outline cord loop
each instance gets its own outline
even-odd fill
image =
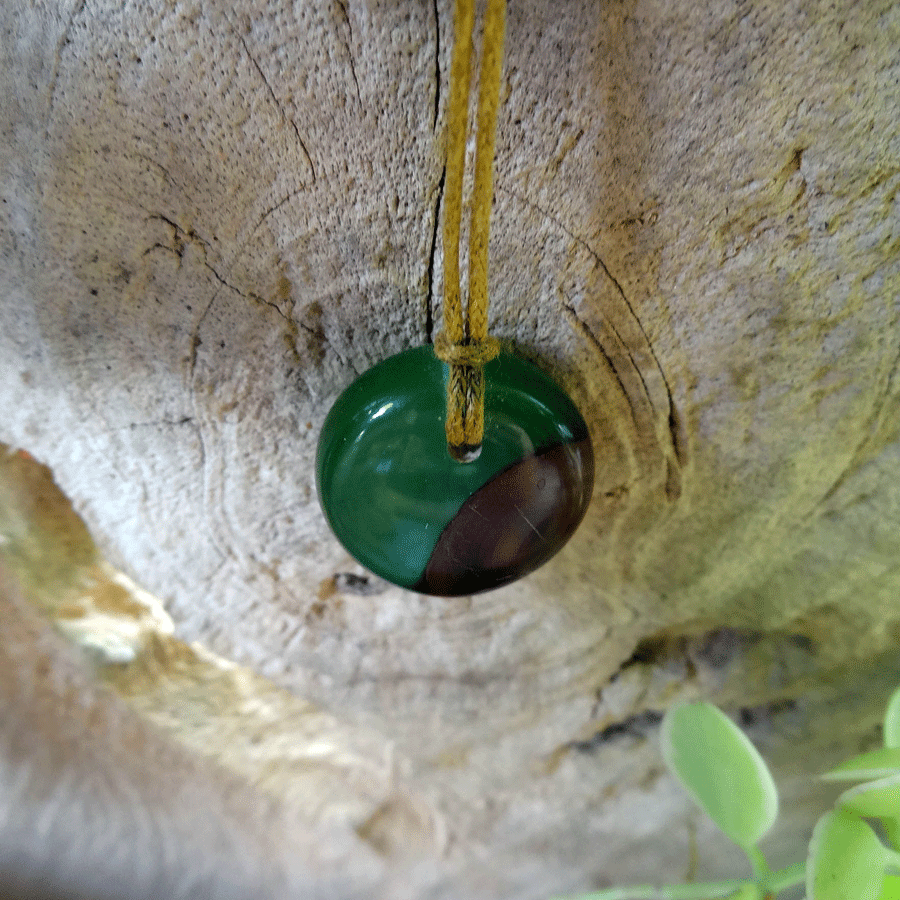
[[[445,190],[443,245],[444,255],[444,329],[437,335],[434,348],[436,355],[448,364],[446,432],[450,456],[461,461],[471,461],[479,456],[484,432],[484,365],[499,353],[499,345],[488,333],[488,243],[492,190],[492,173],[497,112],[499,103],[506,6],[505,0],[488,0],[485,17],[477,116],[476,152],[469,247],[469,295],[464,316],[460,283],[459,250],[463,179],[471,70],[471,48],[474,25],[474,0],[456,0],[454,20],[454,43],[450,75],[450,94],[448,106],[448,147]]]

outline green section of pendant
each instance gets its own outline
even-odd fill
[[[356,379],[335,402],[323,425],[318,448],[317,479],[320,502],[335,535],[360,563],[387,580],[406,588],[418,584],[441,533],[470,496],[510,465],[553,446],[586,438],[586,425],[572,402],[551,379],[527,361],[503,352],[486,366],[485,431],[482,452],[476,461],[459,464],[448,455],[444,426],[446,365],[436,358],[430,345],[391,356]]]

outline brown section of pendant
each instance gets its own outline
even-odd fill
[[[515,463],[491,480],[468,499],[442,533],[429,560],[423,577],[414,589],[424,593],[442,596],[473,594],[498,587],[536,569],[558,551],[572,535],[586,512],[591,496],[594,477],[594,461],[590,438],[559,445]]]

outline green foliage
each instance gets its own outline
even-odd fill
[[[900,772],[889,777],[855,786],[842,794],[839,799],[838,804],[841,808],[862,818],[895,819],[900,811]]]
[[[691,703],[677,706],[664,718],[661,731],[662,753],[668,767],[711,819],[732,841],[745,850],[754,846],[775,822],[778,811],[777,791],[771,775],[763,759],[741,730],[715,706],[707,703]]]
[[[661,731],[661,752],[670,771],[713,822],[749,856],[752,878],[710,883],[611,888],[569,900],[710,900],[718,897],[734,900],[772,900],[789,887],[806,882],[806,900],[900,900],[900,687],[889,699],[884,720],[884,747],[855,757],[821,776],[825,780],[859,782],[840,795],[834,809],[822,815],[814,830],[806,859],[772,873],[757,843],[773,826],[778,814],[778,792],[768,767],[744,733],[717,708],[707,703],[684,703],[676,706],[664,716]],[[884,844],[870,822],[877,823]]]
[[[892,695],[887,704],[883,726],[883,737],[884,747],[893,749],[900,747],[900,687]]]
[[[900,749],[885,747],[853,757],[821,776],[825,780],[838,780],[859,781],[875,779],[889,776],[895,773],[900,773]]]
[[[849,811],[840,808],[825,814],[816,825],[810,845],[807,863],[806,884],[807,896],[816,900],[878,900],[885,874],[885,849],[867,823]]]

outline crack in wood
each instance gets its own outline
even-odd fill
[[[425,327],[426,343],[431,344],[433,340],[434,316],[434,275],[436,251],[438,239],[440,222],[440,211],[443,200],[446,174],[446,166],[442,169],[434,209],[432,234],[427,271],[427,289],[425,309]]]
[[[200,248],[203,259],[203,264],[213,275],[218,282],[236,293],[245,299],[253,299],[253,297],[247,294],[221,276],[215,268],[208,260],[209,243],[193,229],[185,229],[163,213],[150,213],[147,219],[162,221],[173,230],[173,246],[169,247],[157,242],[143,252],[144,256],[158,248],[172,252],[183,260],[184,250],[189,242]]]
[[[247,295],[247,298],[254,302],[270,307],[284,320],[291,326],[293,326],[293,332],[296,332],[296,323],[294,323],[293,319],[284,312],[281,309],[275,302],[269,301],[257,294],[253,293]]]
[[[433,131],[437,131],[441,94],[441,81],[440,58],[441,49],[440,38],[440,24],[438,6],[437,0],[433,0],[433,9],[435,20],[435,56],[434,60],[435,66],[434,79],[435,77]]]
[[[265,85],[270,96],[283,120],[289,124],[293,131],[310,168],[313,184],[317,178],[315,167],[311,156],[296,123],[287,113],[282,103],[276,95],[272,86],[258,62],[251,52],[243,36],[232,25],[232,30],[240,42],[248,58]]]
[[[286,322],[288,336],[294,342],[299,332],[298,327],[320,338],[328,344],[324,333],[315,332],[303,323],[298,323],[275,302],[267,300],[257,293],[244,291],[221,275],[207,259],[208,242],[191,229],[186,231],[166,215],[161,213],[151,213],[148,218],[165,222],[173,231],[173,248],[157,242],[142,253],[145,256],[157,249],[173,253],[181,260],[183,255],[187,240],[200,246],[203,256],[203,265],[212,275],[221,287],[227,288],[245,300],[270,307]],[[188,368],[189,378],[193,382],[197,360],[197,351],[203,343],[199,333],[209,312],[219,295],[219,288],[217,288],[198,319],[192,331]],[[278,206],[282,205],[289,198],[285,198]]]
[[[640,367],[635,360],[626,343],[610,319],[606,317],[605,324],[622,353],[623,357],[628,360],[631,368],[640,382],[644,400],[652,416],[655,410],[648,386]],[[637,413],[630,392],[625,386],[618,367],[614,364],[612,358],[603,346],[601,341],[587,325],[580,318],[572,305],[568,303],[566,307],[580,325],[585,328],[593,341],[602,351],[605,357],[615,372],[628,398],[634,412]]]
[[[348,9],[344,0],[334,0],[340,9],[349,35],[349,41],[342,41],[347,54],[358,100],[361,105],[361,96],[360,87],[356,71],[353,53],[350,45],[353,41],[353,31]]]
[[[588,253],[611,283],[618,294],[629,316],[636,325],[663,384],[665,396],[665,409],[660,411],[663,415],[673,456],[666,455],[670,465],[680,471],[686,460],[686,449],[672,395],[671,387],[665,373],[640,319],[622,287],[598,252],[583,238],[572,231],[567,225],[545,208],[514,191],[499,185],[497,190],[536,210]],[[607,317],[606,322],[611,332],[630,360],[641,382],[650,409],[657,412],[657,407],[641,367],[635,362],[627,344]],[[566,308],[591,338],[592,342],[602,350],[599,339],[579,319],[573,307],[569,304]],[[674,472],[672,478],[680,482],[680,476]],[[603,351],[606,358],[611,364],[610,356]],[[622,385],[621,379],[616,371],[617,378]],[[680,486],[675,492],[680,492]]]
[[[241,249],[241,253],[249,241],[250,241],[267,218],[278,210],[294,197],[305,192],[305,189],[298,189],[287,194],[275,204],[264,212],[259,219]]]
[[[633,401],[627,388],[615,364],[600,340],[589,326],[580,318],[572,305],[565,303],[563,308],[576,328],[583,334],[602,356],[615,378],[632,414],[632,418],[637,421],[636,413]]]
[[[173,187],[181,187],[175,180],[168,169],[148,154],[136,151],[134,154],[137,158],[143,160],[149,165],[156,167],[162,174],[165,180]]]
[[[562,749],[589,754],[598,751],[605,745],[622,738],[628,737],[638,739],[646,739],[650,733],[656,730],[663,717],[663,713],[657,710],[645,710],[633,714],[619,721],[615,721],[600,728],[592,735],[586,739],[574,740],[563,745]]]
[[[665,375],[657,359],[641,322],[618,280],[614,277],[609,268],[598,252],[583,238],[576,234],[558,218],[540,205],[517,193],[498,185],[498,191],[506,194],[537,211],[566,234],[571,239],[588,252],[601,269],[604,274],[613,285],[631,316],[638,326],[664,381]]]
[[[650,414],[649,423],[645,416],[641,415],[635,404],[635,400],[613,359],[598,336],[594,332],[579,316],[577,312],[570,303],[564,303],[563,308],[576,329],[580,331],[596,349],[612,372],[627,403],[633,425],[638,436],[648,428],[652,434],[657,434],[656,428],[657,420],[653,418],[654,408],[648,395],[646,383],[641,379],[644,390],[644,401]],[[664,492],[668,501],[673,502],[682,495],[682,469],[684,462],[684,442],[680,434],[680,424],[670,396],[669,416],[666,421],[671,447],[659,446],[665,468]],[[607,321],[607,325],[621,347],[633,369],[640,375],[639,368],[612,325]]]
[[[179,419],[170,420],[168,419],[162,419],[143,422],[135,422],[119,427],[112,427],[108,429],[110,433],[124,432],[141,428],[172,428],[195,424],[195,418],[191,416],[184,416]]]

